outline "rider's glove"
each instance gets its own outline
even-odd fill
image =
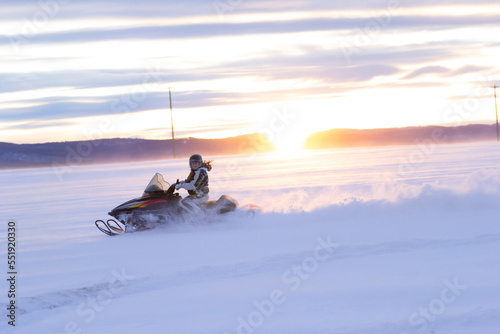
[[[177,190],[183,188],[183,183],[185,182],[177,182],[175,186],[176,191]]]

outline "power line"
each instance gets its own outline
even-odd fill
[[[499,141],[500,142],[499,125],[498,119],[497,102],[496,88],[499,86],[495,85],[492,87],[494,90],[495,105],[496,119],[496,123],[497,137],[497,141]]]

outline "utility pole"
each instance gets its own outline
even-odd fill
[[[172,142],[173,158],[176,159],[175,146],[174,126],[173,120],[172,103],[171,93],[171,89],[169,86],[169,96],[170,104],[171,122],[171,128]]]
[[[495,85],[493,86],[494,90],[495,105],[496,119],[496,123],[497,137],[497,141],[499,141],[500,142],[499,125],[498,119],[497,102],[496,88],[499,86]]]

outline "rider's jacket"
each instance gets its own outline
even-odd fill
[[[191,171],[187,179],[177,184],[176,189],[182,188],[187,190],[189,194],[198,197],[203,197],[209,193],[209,189],[208,184],[209,182],[207,169],[205,167],[201,167],[196,170],[191,170]]]

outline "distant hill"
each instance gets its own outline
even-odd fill
[[[40,144],[16,144],[0,142],[0,169],[68,166],[71,167],[88,164],[111,163],[168,159],[173,157],[171,140],[120,139],[104,139],[100,140],[44,143]],[[183,138],[175,140],[176,158],[188,157],[195,152],[207,157],[213,155],[220,155],[243,154],[272,151],[273,147],[262,134],[254,134],[220,139],[209,139]]]
[[[496,125],[488,125],[474,124],[470,125],[452,127],[440,126],[432,126],[393,128],[369,129],[362,130],[354,129],[334,129],[316,133],[309,137],[305,146],[308,149],[322,149],[339,148],[362,147],[379,146],[402,145],[414,145],[424,141],[433,141],[437,144],[444,143],[454,143],[476,141],[487,141],[496,140]]]
[[[60,142],[36,144],[24,144],[0,143],[0,169],[30,168],[45,167],[73,167],[89,164],[112,163],[169,159],[173,157],[171,140],[121,139],[117,138],[87,141]],[[496,140],[496,130],[495,125],[481,125],[477,124],[457,127],[433,126],[356,130],[358,129],[335,129],[316,133],[309,137],[305,145],[306,149],[323,149],[399,145],[412,145],[430,141],[437,143],[455,143],[462,142]],[[175,139],[176,157],[183,158],[188,157],[195,152],[204,156],[244,154],[270,152],[274,150],[272,145],[261,133],[220,139],[207,139],[187,138]]]

